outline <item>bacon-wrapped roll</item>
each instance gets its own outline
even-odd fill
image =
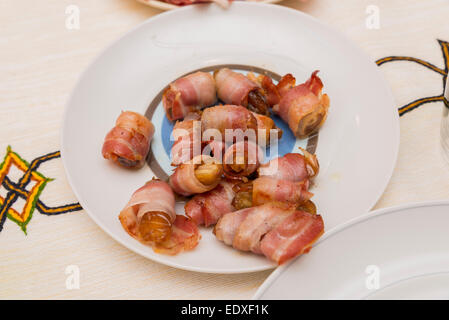
[[[300,205],[305,203],[312,198],[313,194],[308,191],[309,184],[309,180],[298,181],[282,180],[266,176],[262,176],[252,181],[234,186],[235,196],[233,202],[234,208],[239,209],[261,205],[270,202],[282,202]]]
[[[198,112],[187,114],[184,120],[176,122],[173,129],[173,133],[174,143],[171,150],[171,155],[172,165],[175,166],[190,160],[195,156],[201,154],[202,145],[201,136],[201,124],[200,122],[201,116]],[[194,144],[198,144],[198,147]]]
[[[154,127],[150,120],[138,113],[129,111],[125,111],[120,114],[116,121],[115,127],[106,135],[102,150],[102,154],[105,159],[111,160],[127,168],[139,168],[143,166],[150,148],[150,142],[154,133]]]
[[[189,112],[182,121],[176,121],[176,122],[173,128],[173,137],[175,141],[184,136],[192,134],[195,130],[197,130],[201,132],[200,124],[201,118],[201,112]]]
[[[191,250],[195,248],[199,242],[201,238],[198,228],[194,221],[182,215],[177,215],[175,220],[172,225],[172,229],[171,236],[164,241],[153,246],[153,250],[158,253],[173,255],[177,254],[183,251]]]
[[[159,180],[151,180],[134,192],[124,209],[120,212],[119,219],[126,232],[136,239],[144,244],[152,246],[155,251],[170,254],[175,254],[184,250],[189,250],[195,247],[199,239],[199,233],[195,224],[191,221],[187,221],[185,217],[177,216],[175,212],[175,200],[173,192],[167,183]]]
[[[304,154],[304,155],[297,153],[288,153],[281,157],[276,158],[260,166],[258,170],[259,176],[268,176],[282,180],[301,181],[315,177],[318,173],[319,169],[319,164],[316,155],[311,154],[304,149],[300,148]]]
[[[169,178],[169,183],[173,190],[180,195],[187,196],[198,193],[203,193],[214,189],[218,184],[221,178],[223,171],[222,164],[215,161],[211,156],[200,155],[195,157],[191,160],[180,165],[176,168],[174,172]]]
[[[280,102],[280,95],[278,86],[274,84],[271,78],[266,75],[261,74],[257,76],[256,75],[252,73],[248,73],[247,77],[254,82],[257,83],[262,90],[263,93],[269,106],[271,107]]]
[[[227,104],[240,105],[245,107],[250,110],[261,114],[268,115],[268,104],[265,96],[259,85],[241,73],[235,72],[227,68],[223,68],[214,72],[214,76],[216,84],[218,98]]]
[[[263,152],[262,148],[255,143],[251,141],[240,141],[228,147],[225,153],[223,159],[223,171],[225,176],[231,179],[242,179],[247,177],[254,173],[258,168],[260,164],[263,159]]]
[[[322,94],[323,84],[315,71],[305,83],[297,86],[291,87],[291,83],[281,90],[280,99],[279,103],[273,106],[273,111],[281,117],[287,123],[297,138],[304,138],[316,132],[322,126],[326,119],[330,102],[329,98],[326,94]],[[291,80],[291,74],[289,78]]]
[[[314,215],[307,212],[297,210],[290,215],[273,229],[265,235],[260,244],[260,251],[267,257],[278,264],[282,264],[287,261],[301,254],[307,253],[311,250],[312,246],[321,236],[324,232],[324,223],[322,217],[319,215]]]
[[[296,256],[309,251],[312,245],[324,233],[324,224],[320,215],[316,215],[301,211],[296,210],[294,206],[288,205],[281,203],[272,202],[260,206],[248,208],[226,214],[219,220],[214,229],[217,239],[222,241],[226,244],[243,251],[251,251],[257,254],[262,254],[276,263],[281,264],[290,259]]]
[[[253,113],[254,117],[256,118],[257,126],[257,137],[259,145],[260,143],[260,139],[264,139],[264,145],[269,145],[270,143],[270,138],[272,134],[276,134],[276,136],[272,136],[277,139],[281,139],[283,132],[281,129],[276,126],[274,122],[270,117],[255,113]]]
[[[199,225],[204,225],[207,227],[216,223],[220,217],[227,213],[235,211],[235,209],[232,203],[235,193],[233,189],[235,182],[231,180],[222,180],[214,189],[205,193],[196,195],[186,203],[185,208],[186,215],[190,217],[193,221]]]
[[[204,110],[201,118],[203,133],[207,130],[212,129],[218,130],[223,140],[225,140],[226,129],[238,130],[239,128],[243,132],[250,130],[254,130],[254,138],[256,138],[257,121],[252,112],[241,106],[233,105],[219,105]]]
[[[218,162],[222,162],[222,156],[224,151],[225,145],[223,141],[209,140],[202,140],[201,123],[198,119],[201,117],[199,113],[189,113],[183,121],[177,121],[173,130],[173,136],[175,140],[171,150],[172,166],[177,166],[188,161],[201,154],[213,156]]]
[[[207,106],[214,104],[217,100],[215,86],[215,81],[210,73],[198,71],[178,79],[169,85],[169,86],[164,93],[162,98],[167,117],[170,120],[182,119],[190,112],[201,109]]]

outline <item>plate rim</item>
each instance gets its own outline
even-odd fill
[[[315,246],[325,241],[333,236],[361,223],[387,215],[406,210],[426,207],[445,206],[449,206],[449,199],[443,199],[441,200],[435,200],[414,202],[382,208],[367,212],[358,217],[353,218],[333,228],[325,233],[321,239],[319,239]],[[269,288],[290,265],[296,261],[296,258],[283,265],[278,267],[269,275],[258,289],[251,299],[254,300],[261,300],[261,297]]]
[[[184,10],[196,10],[196,7],[215,5],[210,3],[199,4],[184,6],[175,10],[166,11],[151,17],[133,27],[117,38],[105,46],[87,65],[79,75],[65,103],[62,118],[62,124],[60,130],[60,149],[62,162],[66,177],[72,191],[88,216],[105,232],[113,239],[128,249],[141,256],[152,261],[175,268],[183,270],[203,273],[220,274],[237,274],[250,273],[278,269],[276,265],[265,265],[263,266],[221,270],[199,267],[186,266],[154,256],[148,257],[141,249],[129,246],[125,241],[117,237],[100,222],[93,213],[88,210],[75,187],[67,166],[65,154],[64,134],[65,124],[68,120],[69,105],[73,98],[77,89],[81,84],[89,70],[115,45],[145,25],[169,15],[178,14]],[[301,19],[306,19],[339,35],[340,38],[352,46],[350,48],[365,58],[367,62],[375,63],[367,53],[361,49],[357,43],[353,41],[341,31],[318,19],[301,11],[287,7],[268,3],[257,3],[257,5],[287,12],[301,16]],[[394,112],[395,116],[396,132],[395,136],[390,141],[394,140],[393,146],[395,150],[391,164],[390,169],[386,174],[387,178],[373,199],[372,203],[367,206],[368,213],[378,201],[384,192],[392,176],[397,163],[400,141],[400,133],[399,114]],[[376,69],[379,77],[382,79],[382,83],[393,104],[395,101],[391,88],[388,84],[384,75],[379,69]],[[255,2],[235,1],[234,7],[242,7],[254,5]],[[329,233],[326,231],[324,237]]]

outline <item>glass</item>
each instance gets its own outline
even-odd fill
[[[446,83],[444,93],[444,98],[443,103],[444,101],[443,115],[441,123],[441,143],[443,151],[443,154],[448,162],[449,162],[449,101],[449,78],[447,75],[446,79]]]

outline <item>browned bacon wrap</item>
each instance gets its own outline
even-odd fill
[[[184,120],[176,122],[173,129],[173,133],[174,143],[171,150],[172,165],[175,166],[190,160],[195,156],[201,154],[202,145],[201,136],[201,127],[200,123],[201,115],[195,112],[187,114]],[[194,145],[198,143],[198,146]]]
[[[138,168],[142,167],[150,148],[150,142],[154,133],[154,126],[146,117],[135,112],[125,111],[120,114],[116,121],[115,127],[110,130],[105,139],[102,149],[102,154],[105,159],[111,160],[125,167],[134,168]]]
[[[319,169],[319,164],[316,156],[302,149],[304,155],[297,153],[288,153],[281,157],[276,158],[260,166],[258,170],[260,176],[268,176],[282,180],[301,181],[315,177],[318,173]]]
[[[260,146],[255,143],[251,141],[240,141],[230,146],[225,152],[223,159],[223,169],[225,176],[231,179],[241,179],[250,175],[256,171],[259,167],[260,163],[263,159],[263,151]]]
[[[205,107],[213,104],[217,101],[215,87],[215,83],[214,79],[210,73],[198,71],[178,79],[169,85],[163,95],[163,103],[168,120],[172,120],[182,119],[190,112],[201,109]]]
[[[326,119],[330,102],[328,96],[322,93],[323,84],[317,74],[316,70],[306,82],[297,86],[292,86],[296,82],[290,74],[284,77],[279,84],[279,90],[280,100],[278,104],[274,105],[273,111],[281,117],[287,123],[297,138],[304,138],[318,131]]]
[[[221,178],[222,172],[222,165],[213,161],[213,157],[202,155],[200,155],[195,157],[191,160],[180,165],[175,169],[173,174],[169,177],[169,183],[173,190],[180,195],[187,196],[198,193],[203,193],[214,189],[218,184]],[[205,178],[203,174],[207,175]]]
[[[324,224],[320,215],[315,215],[302,211],[296,210],[294,206],[281,203],[272,202],[260,206],[244,209],[226,214],[219,220],[214,229],[215,236],[227,245],[231,245],[235,248],[244,251],[251,251],[257,254],[262,254],[276,263],[281,264],[294,257],[309,251],[312,245],[324,233]]]
[[[309,185],[309,180],[295,181],[278,179],[266,176],[262,176],[254,180],[243,183],[236,184],[233,188],[235,195],[232,204],[238,210],[271,202],[281,202],[293,204],[303,207],[303,210],[309,212],[317,212],[313,210],[314,204],[309,200],[312,198],[313,194],[308,191]]]
[[[173,255],[177,254],[183,251],[191,250],[195,248],[199,242],[201,236],[198,229],[196,224],[190,219],[182,215],[177,215],[175,220],[173,223],[171,236],[166,241],[157,244],[153,246],[153,250],[158,253]]]
[[[263,114],[268,115],[268,105],[266,98],[258,84],[251,80],[246,76],[240,73],[231,70],[227,68],[223,68],[214,72],[214,77],[216,82],[217,94],[220,100],[228,104],[239,105],[243,106],[252,111]]]
[[[199,225],[204,225],[207,227],[216,223],[221,216],[230,212],[235,211],[235,209],[232,204],[235,193],[233,190],[234,181],[222,180],[214,189],[202,194],[196,195],[186,203],[185,208],[186,215],[188,216]]]
[[[261,176],[253,181],[253,185],[252,202],[254,207],[266,203],[275,201],[280,202],[285,202],[295,204],[301,204],[312,198],[313,194],[308,191],[309,184],[308,180],[301,181],[297,182],[288,180],[281,180],[265,176]]]
[[[204,110],[201,118],[203,133],[209,129],[216,129],[221,134],[223,141],[225,138],[225,130],[228,129],[237,130],[239,129],[243,132],[251,129],[254,130],[254,134],[256,137],[257,121],[252,112],[243,107],[235,105],[219,105]]]
[[[167,254],[176,254],[182,251],[192,249],[197,245],[200,236],[195,224],[191,221],[182,216],[176,215],[174,207],[175,205],[175,200],[173,192],[167,183],[157,180],[153,180],[148,182],[142,187],[133,193],[130,200],[125,207],[120,213],[119,218],[122,225],[126,232],[136,239],[144,244],[152,246],[155,251]],[[163,220],[168,219],[167,223],[171,229],[168,235],[160,241],[155,241],[149,238],[146,232],[149,229],[143,225],[147,219],[152,214],[163,216]]]
[[[223,141],[209,140],[203,140],[201,129],[201,123],[199,120],[202,116],[197,113],[189,113],[183,121],[177,121],[173,130],[173,136],[175,141],[172,147],[171,152],[172,166],[177,166],[188,161],[201,154],[213,156],[218,162],[222,162],[222,157],[225,145]]]
[[[269,137],[273,137],[273,139],[281,139],[283,132],[281,129],[276,126],[274,122],[270,117],[255,113],[252,113],[256,119],[257,125],[257,134],[258,144],[269,145],[271,141]],[[264,139],[263,142],[259,139]]]

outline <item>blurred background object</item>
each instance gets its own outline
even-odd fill
[[[269,3],[277,3],[283,0],[136,0],[149,6],[163,10],[170,10],[178,8],[187,5],[198,3],[202,3],[213,2],[220,6],[225,8],[229,6],[233,1],[246,1],[250,2]],[[300,0],[305,1],[307,0]]]

